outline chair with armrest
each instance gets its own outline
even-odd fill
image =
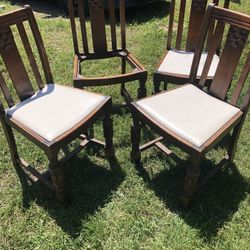
[[[132,100],[131,96],[126,89],[125,83],[133,81],[139,81],[139,86],[137,94],[138,99],[146,96],[146,89],[145,85],[147,78],[147,72],[143,65],[127,50],[126,43],[125,14],[125,4],[124,0],[119,0],[120,22],[120,35],[118,35],[118,28],[116,24],[115,5],[115,0],[109,0],[109,17],[111,41],[111,48],[109,48],[108,35],[105,18],[104,3],[102,0],[77,0],[77,11],[73,0],[68,0],[68,6],[72,32],[75,56],[74,63],[73,82],[75,87],[82,88],[89,86],[99,86],[106,85],[121,84],[121,94],[128,105]],[[109,76],[89,77],[83,75],[83,63],[89,60],[93,60],[109,58],[116,58],[121,58],[121,74]],[[87,34],[86,23],[86,11],[84,11],[84,7],[88,4],[89,16],[91,28],[91,35]],[[81,30],[77,29],[76,15],[78,9],[78,11]],[[133,72],[126,72],[126,65],[128,63],[133,68]],[[118,36],[121,40],[121,46],[118,45]],[[90,43],[93,43],[93,51],[91,51]],[[81,43],[83,48],[83,51],[79,45],[81,39]]]
[[[199,37],[199,33],[201,29],[202,22],[208,2],[212,2],[217,5],[219,4],[220,0],[192,0],[189,13],[188,5],[185,0],[180,0],[179,13],[177,18],[176,13],[176,0],[171,0],[171,5],[170,10],[168,32],[166,51],[165,51],[164,55],[158,64],[155,72],[154,73],[154,93],[158,93],[160,90],[161,81],[164,83],[164,89],[167,90],[167,83],[182,84],[186,83],[188,81],[195,50]],[[204,49],[201,58],[196,78],[199,79],[207,56],[207,46],[209,45],[214,29],[214,23],[211,22],[207,38],[207,45]],[[215,71],[218,64],[220,51],[219,48],[213,58],[213,61],[206,80],[206,84],[210,84],[214,76]],[[188,15],[188,25],[186,42],[184,39],[186,31],[184,23]],[[224,9],[229,7],[230,0],[224,0]],[[173,43],[173,38],[175,31],[175,25],[177,30],[175,45]],[[176,26],[175,19],[175,15],[178,21]]]
[[[84,132],[98,119],[104,117],[104,133],[106,141],[105,148],[106,156],[110,157],[114,157],[114,152],[112,140],[112,121],[110,117],[110,112],[112,105],[111,98],[109,97],[61,85],[54,84],[48,60],[40,33],[34,16],[31,8],[27,5],[20,9],[0,16],[0,54],[3,63],[0,68],[4,68],[0,73],[0,87],[8,107],[4,108],[2,101],[0,107],[0,118],[8,143],[12,160],[14,165],[17,170],[27,173],[27,179],[38,179],[43,182],[55,191],[58,199],[66,204],[67,199],[64,176],[62,167],[66,160],[70,159],[90,142],[97,143],[95,139],[89,140]],[[49,160],[49,178],[39,172],[19,156],[17,147],[13,132],[13,128],[23,135],[44,151]],[[65,147],[76,138],[82,139],[80,144],[71,152],[61,159],[58,158],[59,151]],[[27,53],[26,62],[22,56],[21,47]],[[31,84],[35,82],[38,90],[36,92]],[[34,46],[30,45],[32,36],[35,42]],[[39,59],[35,56],[34,50],[38,51]],[[18,35],[20,38],[20,43],[15,42]],[[37,66],[40,59],[42,70]],[[16,94],[11,94],[13,89],[13,85]],[[19,101],[15,103],[15,97],[18,97]]]
[[[193,192],[203,185],[215,171],[202,178],[200,177],[201,165],[201,161],[211,149],[221,141],[226,135],[230,134],[230,140],[226,148],[227,152],[226,156],[218,165],[218,167],[228,163],[229,165],[233,162],[237,144],[242,127],[249,108],[250,100],[250,86],[243,87],[248,75],[250,67],[250,61],[249,42],[248,37],[250,29],[250,16],[249,16],[212,5],[209,5],[203,21],[202,28],[197,48],[192,65],[190,79],[189,83],[173,90],[162,92],[157,94],[132,103],[131,106],[133,118],[133,125],[131,131],[132,148],[131,157],[135,163],[139,163],[141,158],[141,152],[152,146],[156,146],[170,156],[176,156],[163,142],[175,145],[190,155],[191,163],[187,170],[184,185],[184,192],[182,198],[183,204],[187,207],[192,196]],[[215,30],[208,48],[208,54],[199,81],[198,85],[195,85],[200,59],[201,61],[202,52],[211,22],[215,24]],[[141,125],[147,124],[154,131],[161,136],[145,145],[140,146]],[[222,48],[219,62],[213,79],[209,88],[205,87],[207,76],[212,63],[212,59],[219,45]],[[239,62],[243,62],[243,67],[238,68]],[[237,81],[236,84],[232,83],[233,79]],[[218,37],[223,37],[223,39],[218,39]]]

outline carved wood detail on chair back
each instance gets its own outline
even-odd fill
[[[228,10],[226,11],[222,8],[210,5],[206,16],[203,23],[203,28],[198,49],[195,55],[193,65],[192,65],[190,81],[194,82],[199,63],[197,59],[202,52],[202,49],[205,43],[207,31],[211,22],[214,22],[215,26],[215,31],[212,37],[211,43],[208,48],[208,54],[199,83],[200,86],[203,87],[210,67],[212,59],[215,54],[218,47],[221,47],[221,54],[219,63],[213,80],[208,90],[212,95],[220,99],[228,102],[235,106],[237,106],[240,95],[243,94],[243,101],[240,107],[244,112],[248,109],[250,101],[250,85],[248,91],[242,91],[244,84],[246,81],[250,68],[250,52],[248,44],[249,44],[250,21],[250,17],[246,15],[233,12]],[[239,78],[236,79],[237,74],[235,74],[237,70],[237,66],[242,63],[244,65],[239,73]],[[228,98],[229,88],[232,94],[232,98]],[[232,84],[232,80],[236,80],[236,84]],[[243,54],[248,56],[244,59]],[[226,39],[221,39],[222,35]],[[225,40],[225,42],[221,41]]]
[[[93,48],[93,52],[99,54],[103,54],[110,50],[115,51],[121,48],[126,49],[125,19],[125,5],[124,0],[119,1],[120,20],[121,36],[121,46],[122,47],[118,48],[117,43],[117,30],[115,12],[115,0],[108,0],[108,9],[107,13],[105,13],[105,8],[103,0],[76,0],[77,8],[76,7],[73,0],[68,0],[69,13],[71,24],[75,54],[81,54],[82,52],[87,54],[91,53],[89,43],[92,39]],[[108,22],[110,26],[111,39],[112,47],[111,49],[108,48],[107,35],[108,37],[106,26],[107,22],[104,15],[107,14],[110,16]],[[91,35],[87,34],[86,25],[86,11],[85,9],[87,5],[88,7],[90,24],[91,28]],[[76,21],[77,15],[77,11],[79,18],[81,28],[80,33],[77,29]],[[80,40],[82,41],[82,46],[79,46]],[[83,50],[80,48],[83,47]]]
[[[27,34],[26,28],[28,25],[34,38],[43,68],[44,73],[47,83],[53,83],[52,77],[48,61],[40,34],[36,25],[32,11],[29,6],[25,6],[25,7],[12,13],[0,17],[0,55],[5,67],[4,74],[0,71],[0,86],[9,107],[13,106],[15,103],[11,94],[11,92],[6,82],[10,79],[14,86],[18,96],[21,101],[26,99],[35,93],[28,72],[28,70],[21,55],[20,50],[15,41],[15,36],[19,35],[21,39],[28,61],[37,84],[40,90],[43,86],[43,83],[41,75]],[[17,28],[17,33],[15,29],[15,28]]]

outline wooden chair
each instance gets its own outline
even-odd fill
[[[217,169],[226,163],[233,163],[237,143],[243,123],[247,114],[250,102],[250,86],[244,86],[245,91],[242,90],[250,68],[250,57],[248,36],[250,29],[250,16],[242,14],[215,6],[211,4],[208,8],[203,23],[202,30],[192,66],[190,79],[189,83],[173,90],[162,92],[157,94],[132,103],[131,106],[133,118],[133,125],[131,130],[132,150],[131,155],[132,159],[135,163],[139,163],[141,158],[141,152],[153,146],[156,146],[168,155],[176,159],[176,155],[167,148],[161,141],[175,145],[190,155],[191,165],[187,169],[184,185],[184,192],[182,198],[184,205],[188,205],[194,191],[204,184],[213,173],[200,179],[200,164],[206,153],[222,140],[226,135],[231,134],[230,140],[227,146],[227,156],[218,164]],[[194,85],[205,41],[211,22],[215,22],[215,30],[208,48],[208,55],[198,85]],[[218,46],[222,47],[221,57],[213,79],[210,88],[206,91],[204,87],[212,60]],[[142,124],[146,124],[157,133],[160,137],[139,147],[140,139],[140,132]],[[238,65],[240,57],[242,58],[243,68],[239,69],[239,79],[236,78],[235,71]],[[223,32],[225,25],[229,26],[229,33]],[[221,43],[221,31],[225,40],[225,44]],[[243,50],[247,57],[246,62],[242,54]],[[236,84],[232,84],[232,79],[237,80]],[[229,99],[229,92],[233,94]]]
[[[154,80],[154,93],[159,93],[161,82],[164,82],[164,89],[167,90],[167,83],[182,84],[186,83],[188,81],[195,49],[199,38],[199,33],[207,5],[208,2],[212,2],[217,5],[219,4],[219,0],[207,1],[209,0],[192,0],[190,12],[188,10],[186,0],[181,0],[180,4],[178,20],[176,29],[177,29],[176,43],[173,46],[173,35],[175,28],[175,13],[176,5],[175,0],[171,0],[170,14],[169,19],[168,34],[166,50],[163,57],[158,64],[153,76]],[[210,84],[215,72],[219,59],[219,47],[214,57],[211,68],[207,76],[207,84]],[[197,74],[197,79],[199,79],[207,56],[206,49],[208,48],[204,48],[204,52],[202,54],[199,67]],[[185,44],[182,39],[186,34],[184,25],[185,17],[189,14],[188,22],[189,21],[187,32],[187,36]],[[209,44],[213,31],[214,24],[212,22],[207,39],[207,45]],[[224,8],[228,8],[230,0],[224,0]]]
[[[121,94],[125,99],[126,103],[129,104],[132,100],[132,99],[125,87],[125,83],[138,80],[140,84],[138,90],[137,98],[141,98],[146,96],[146,90],[145,85],[147,78],[147,72],[142,64],[138,62],[136,58],[127,50],[126,45],[125,18],[125,7],[124,0],[120,0],[120,18],[121,40],[121,47],[118,46],[116,21],[115,16],[115,7],[114,0],[109,0],[109,12],[110,31],[112,47],[110,49],[107,39],[107,32],[105,24],[105,17],[103,1],[102,0],[76,0],[77,4],[81,30],[81,36],[83,52],[79,46],[79,32],[76,27],[76,19],[75,15],[76,11],[73,0],[68,0],[68,6],[72,32],[75,55],[74,63],[73,82],[75,87],[79,88],[83,88],[87,86],[97,86],[106,85],[121,84]],[[87,60],[91,60],[108,58],[112,58],[117,57],[121,58],[121,74],[117,75],[101,77],[86,77],[82,75],[82,63]],[[91,26],[93,49],[92,53],[90,50],[89,43],[90,42],[86,29],[86,19],[84,9],[84,4],[88,1],[89,11],[89,15]],[[126,63],[132,66],[133,71],[129,73],[126,73]]]
[[[3,128],[6,135],[10,150],[11,158],[16,169],[25,171],[32,178],[37,178],[54,190],[59,200],[65,203],[67,199],[65,188],[65,184],[62,166],[67,160],[71,158],[90,142],[101,144],[95,139],[90,140],[82,133],[87,130],[96,120],[104,115],[104,133],[106,141],[105,150],[107,157],[114,157],[114,152],[112,138],[112,122],[110,116],[110,111],[112,107],[111,98],[101,95],[60,85],[54,84],[48,60],[40,33],[31,8],[27,5],[20,9],[0,16],[0,54],[5,68],[0,74],[0,86],[8,107],[6,109],[0,101],[0,117]],[[49,160],[49,170],[50,176],[47,178],[32,167],[21,158],[19,156],[12,128],[16,130],[26,137],[44,151]],[[82,139],[80,145],[60,160],[58,154],[61,149],[65,147],[76,138]],[[26,53],[28,63],[26,63],[21,56],[21,47],[16,44],[14,37],[15,34],[20,37]],[[39,70],[36,58],[34,54],[34,48],[38,53],[43,72]],[[36,45],[31,47],[30,38],[33,37]],[[35,82],[39,89],[36,93],[32,85]],[[20,101],[16,105],[14,99],[18,95]],[[17,95],[13,95],[13,89],[10,82],[12,82]],[[28,73],[30,68],[33,72],[33,76]],[[28,36],[29,32],[33,35]],[[42,80],[45,76],[46,81]]]

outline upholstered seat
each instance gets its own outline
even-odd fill
[[[73,88],[54,84],[49,84],[29,98],[6,110],[6,114],[11,117],[16,121],[21,123],[25,126],[44,138],[48,141],[53,141],[54,139],[73,127],[86,117],[103,103],[107,97],[97,94]]]
[[[177,74],[188,78],[190,74],[191,67],[194,55],[194,52],[188,52],[172,50],[169,50],[159,67],[158,72],[169,74],[173,74],[175,75]],[[212,63],[207,77],[209,78],[213,78],[219,61],[219,57],[216,55],[214,55]],[[200,77],[207,57],[207,53],[203,53],[201,57],[199,66],[197,74],[197,77]]]
[[[197,147],[201,146],[235,115],[241,111],[237,108],[217,99],[213,97],[191,84],[187,84],[182,87],[137,101],[135,104],[163,126],[195,145]]]

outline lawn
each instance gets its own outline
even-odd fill
[[[1,127],[0,132],[0,249],[56,249],[186,249],[249,249],[250,243],[250,137],[250,118],[248,114],[239,142],[235,162],[238,173],[224,170],[220,172],[201,190],[195,195],[190,210],[181,210],[178,206],[178,196],[181,192],[185,170],[156,149],[152,149],[143,153],[142,162],[145,171],[135,168],[129,157],[131,147],[130,140],[131,115],[126,110],[113,115],[114,131],[114,141],[118,163],[113,170],[104,158],[102,150],[87,149],[79,154],[66,165],[67,185],[72,197],[72,205],[65,209],[54,199],[54,193],[38,182],[29,187],[22,187],[12,165],[6,139]],[[166,31],[169,6],[168,1],[148,7],[129,9],[127,15],[128,19],[127,30],[128,48],[145,66],[149,72],[149,78],[147,84],[148,94],[152,93],[152,75],[156,65],[163,53],[166,42]],[[40,1],[28,1],[33,7],[49,58],[55,82],[72,86],[73,50],[69,20],[51,1]],[[17,134],[17,140],[21,156],[41,169],[48,163],[42,151],[29,142],[23,137]],[[119,69],[117,61],[106,60],[86,66],[85,71],[90,75],[99,73],[110,74]],[[91,90],[111,95],[115,104],[122,101],[118,86],[95,88]],[[202,163],[207,168],[212,167],[220,158],[224,151],[219,145],[216,151],[209,152],[207,160]],[[250,14],[250,1],[242,0],[241,4],[231,3],[231,9]],[[15,9],[22,4],[21,1],[0,1],[0,5],[4,5],[0,13]],[[102,138],[101,122],[95,126],[97,137]],[[130,90],[136,95],[137,83],[130,83]]]

